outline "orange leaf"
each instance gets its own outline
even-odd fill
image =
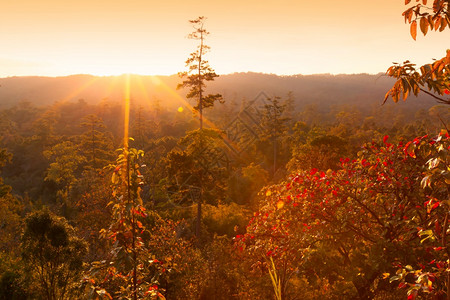
[[[444,30],[448,23],[447,22],[446,18],[441,18],[441,24],[439,30],[440,32]]]
[[[420,20],[420,28],[423,34],[426,35],[427,33],[429,24],[427,19],[424,17],[423,16]]]
[[[410,29],[410,33],[413,39],[416,40],[417,32],[417,23],[415,19],[411,24]]]
[[[384,99],[383,104],[385,103],[389,96],[391,91],[389,90],[385,95]]]
[[[434,24],[434,29],[436,32],[439,28],[441,23],[441,16],[437,16]]]

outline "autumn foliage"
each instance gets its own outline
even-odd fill
[[[291,175],[286,182],[263,189],[260,207],[248,224],[246,234],[236,237],[238,249],[252,254],[258,265],[265,265],[268,257],[274,260],[281,279],[283,295],[288,295],[293,278],[301,274],[313,284],[325,278],[337,293],[345,293],[362,298],[371,298],[383,291],[394,288],[382,279],[389,277],[391,282],[400,281],[400,287],[407,287],[411,296],[423,293],[440,294],[447,286],[447,275],[445,271],[448,267],[447,239],[448,217],[448,190],[445,182],[450,177],[446,156],[450,143],[447,132],[434,138],[422,137],[407,143],[390,144],[386,135],[382,143],[370,143],[365,145],[355,160],[341,159],[341,166],[337,171],[312,169]],[[337,288],[347,282],[352,284],[343,291]],[[334,266],[327,266],[327,262]]]

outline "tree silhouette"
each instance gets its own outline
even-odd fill
[[[186,78],[177,87],[177,89],[184,88],[191,88],[186,96],[189,99],[196,99],[196,104],[193,108],[194,112],[198,111],[199,115],[200,129],[200,135],[203,133],[203,109],[206,108],[213,107],[216,100],[222,103],[223,99],[221,94],[210,94],[204,95],[207,81],[212,81],[218,76],[204,57],[210,48],[204,42],[209,33],[204,27],[205,17],[201,16],[194,20],[188,21],[193,25],[194,31],[188,35],[189,39],[199,40],[199,44],[196,51],[192,52],[186,62],[186,64],[188,71],[178,73],[181,78]],[[202,187],[202,175],[200,175],[200,196],[198,200],[196,234],[198,238],[200,234],[201,220],[201,209],[203,188]],[[203,144],[203,138],[200,136],[200,146]]]
[[[196,105],[193,107],[194,111],[199,111],[200,129],[203,129],[203,109],[214,106],[214,102],[223,100],[222,95],[218,94],[212,94],[204,95],[207,80],[208,81],[213,81],[215,77],[219,77],[211,67],[208,62],[204,57],[210,48],[204,41],[209,34],[209,33],[204,27],[205,17],[201,16],[194,20],[188,21],[193,25],[194,31],[188,35],[189,39],[199,40],[199,44],[196,51],[192,52],[186,62],[186,64],[188,71],[178,73],[181,78],[186,78],[183,82],[178,85],[176,89],[186,88],[190,88],[189,92],[186,96],[187,98],[197,100]]]

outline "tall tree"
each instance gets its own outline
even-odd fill
[[[186,64],[188,71],[178,73],[181,78],[186,78],[177,87],[178,89],[183,88],[191,88],[186,96],[187,98],[196,100],[196,105],[193,107],[194,111],[199,113],[200,129],[200,134],[202,134],[203,126],[203,109],[206,108],[213,107],[216,101],[223,102],[222,94],[210,94],[204,95],[207,81],[212,81],[218,76],[204,57],[210,48],[209,46],[205,44],[205,40],[209,33],[204,27],[205,17],[201,16],[194,20],[188,21],[193,25],[194,31],[187,37],[191,39],[198,40],[199,44],[196,51],[192,52],[186,62]],[[200,234],[202,196],[203,190],[201,183],[200,190],[201,190],[197,208],[197,219],[196,232],[197,238]],[[200,144],[202,147],[202,142],[203,138],[201,137]]]
[[[273,171],[274,176],[278,167],[277,157],[284,152],[288,152],[282,147],[284,146],[281,140],[285,137],[288,130],[287,124],[290,119],[284,116],[284,113],[286,109],[286,104],[282,104],[279,97],[267,98],[268,103],[264,105],[261,122],[262,130],[259,145],[260,148],[267,158],[267,161],[272,163]],[[269,147],[270,143],[272,147]],[[272,148],[272,151],[268,150]]]
[[[177,87],[177,89],[184,88],[190,88],[189,92],[186,96],[187,98],[196,100],[196,104],[193,109],[199,113],[200,129],[203,129],[203,109],[214,106],[215,101],[223,102],[222,94],[210,94],[204,95],[207,80],[208,81],[212,81],[217,77],[219,77],[211,67],[208,61],[204,57],[210,48],[205,42],[206,37],[210,34],[204,27],[205,17],[201,16],[194,20],[188,21],[193,25],[194,31],[188,35],[189,39],[199,40],[199,44],[196,51],[192,52],[186,62],[186,64],[188,71],[178,73],[181,78],[186,78]]]
[[[112,160],[111,153],[113,153],[112,133],[105,131],[106,127],[104,124],[102,119],[92,113],[84,118],[81,125],[86,130],[81,136],[80,143],[82,152],[85,156],[87,161],[87,167],[94,170],[101,169],[109,164]]]

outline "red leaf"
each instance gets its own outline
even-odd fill
[[[389,136],[387,135],[385,135],[383,139],[383,143],[387,144],[386,143],[387,139],[388,141]]]
[[[432,206],[431,210],[432,210],[438,207],[440,203],[441,202],[437,202]]]

